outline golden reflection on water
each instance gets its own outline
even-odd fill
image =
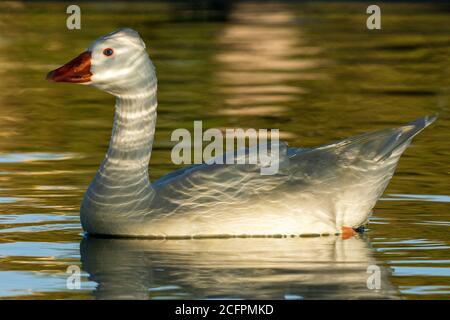
[[[372,32],[365,29],[365,3],[270,3],[256,4],[241,2],[195,15],[184,7],[160,3],[82,3],[83,23],[81,32],[65,30],[66,3],[0,2],[0,196],[0,298],[71,298],[116,297],[121,294],[146,298],[239,296],[273,298],[348,298],[355,297],[450,298],[449,176],[448,161],[450,82],[449,13],[442,4],[383,4],[383,32]],[[157,68],[159,81],[159,114],[150,171],[153,181],[178,167],[170,163],[170,133],[176,128],[192,129],[194,120],[204,120],[204,128],[280,128],[282,137],[291,145],[309,147],[363,132],[399,125],[422,115],[440,113],[437,123],[419,135],[400,161],[397,172],[384,197],[378,204],[364,239],[243,239],[160,242],[129,240],[82,239],[78,213],[81,198],[106,151],[112,123],[113,99],[107,94],[82,86],[48,84],[44,79],[46,73],[80,52],[97,37],[125,25],[140,31]],[[71,263],[84,267],[82,291],[70,291],[65,288],[66,269]],[[383,272],[382,292],[369,291],[365,285],[367,265],[378,264]],[[110,273],[123,273],[116,285],[111,282]],[[101,258],[115,263],[103,264]]]
[[[320,63],[318,59],[313,59],[307,56],[300,59],[295,55],[303,54],[301,29],[293,28],[296,17],[288,6],[282,4],[260,3],[243,3],[236,4],[230,15],[228,23],[222,30],[218,38],[219,45],[222,50],[217,54],[216,58],[219,63],[217,77],[221,84],[221,90],[225,95],[224,101],[228,107],[218,113],[229,116],[238,115],[258,116],[275,115],[285,112],[286,108],[282,103],[298,100],[297,94],[301,94],[307,92],[302,86],[289,84],[288,80],[297,80],[305,78],[305,70],[316,68]],[[313,54],[320,49],[307,48],[307,54]]]

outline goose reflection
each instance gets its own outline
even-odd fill
[[[381,288],[372,290],[367,288],[367,279],[372,275],[367,272],[369,266],[377,264],[373,257],[373,253],[367,240],[359,236],[344,240],[340,237],[331,236],[314,238],[252,238],[173,240],[113,239],[88,237],[82,240],[80,246],[82,266],[89,275],[89,280],[96,282],[97,286],[93,293],[96,299],[209,298],[286,299],[314,299],[395,298],[396,292],[388,280],[389,269],[381,267]]]

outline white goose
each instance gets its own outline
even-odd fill
[[[436,117],[424,117],[399,128],[389,129],[349,138],[339,142],[309,149],[287,148],[285,144],[281,145],[280,161],[285,165],[278,175],[261,175],[258,165],[196,165],[173,172],[151,184],[148,175],[148,167],[155,131],[157,99],[157,81],[154,67],[146,52],[145,45],[138,33],[130,29],[122,29],[99,38],[83,53],[65,65],[49,73],[46,78],[53,81],[89,84],[116,96],[115,117],[111,140],[107,154],[84,197],[80,212],[82,226],[87,233],[100,235],[138,237],[168,237],[267,236],[316,234],[342,234],[346,237],[353,235],[355,229],[365,224],[393,174],[398,160],[414,136],[434,121]]]

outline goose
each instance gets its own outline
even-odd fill
[[[367,223],[373,208],[393,176],[398,160],[416,134],[435,121],[436,116],[425,116],[400,127],[363,134],[314,148],[294,148],[281,141],[278,146],[280,171],[272,175],[260,175],[261,164],[198,164],[177,170],[152,183],[149,179],[149,165],[156,124],[157,94],[157,80],[155,68],[147,53],[145,43],[135,30],[124,28],[100,37],[84,52],[66,64],[48,73],[47,80],[91,85],[112,95],[116,98],[113,129],[107,153],[85,194],[80,209],[80,219],[84,232],[89,235],[120,237],[175,238],[232,237],[276,237],[322,235],[340,235],[347,238],[355,235],[357,230]],[[246,157],[255,150],[246,149]]]

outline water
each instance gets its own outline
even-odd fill
[[[368,31],[365,27],[365,3],[316,4],[266,3],[256,5],[242,2],[232,4],[219,2],[196,10],[185,4],[82,4],[82,31],[70,31],[65,28],[65,4],[31,4],[4,2],[0,4],[0,227],[0,298],[155,298],[274,298],[279,299],[364,298],[449,299],[450,295],[449,134],[449,7],[443,4],[382,4],[382,31]],[[399,125],[422,115],[440,113],[438,122],[418,136],[402,158],[394,178],[376,207],[367,232],[361,236],[346,240],[335,237],[311,238],[193,240],[189,241],[161,241],[82,238],[78,212],[81,198],[106,151],[112,123],[113,98],[102,92],[82,86],[48,83],[44,79],[46,73],[77,55],[95,38],[122,26],[134,27],[141,33],[158,70],[159,84],[159,113],[155,145],[150,168],[152,181],[175,169],[170,160],[170,134],[175,127],[193,129],[193,120],[203,120],[204,127],[280,128],[283,139],[293,146],[313,146],[367,131]],[[68,290],[66,269],[70,264],[82,267],[81,290]],[[368,290],[367,280],[374,265],[381,272],[380,290]]]

